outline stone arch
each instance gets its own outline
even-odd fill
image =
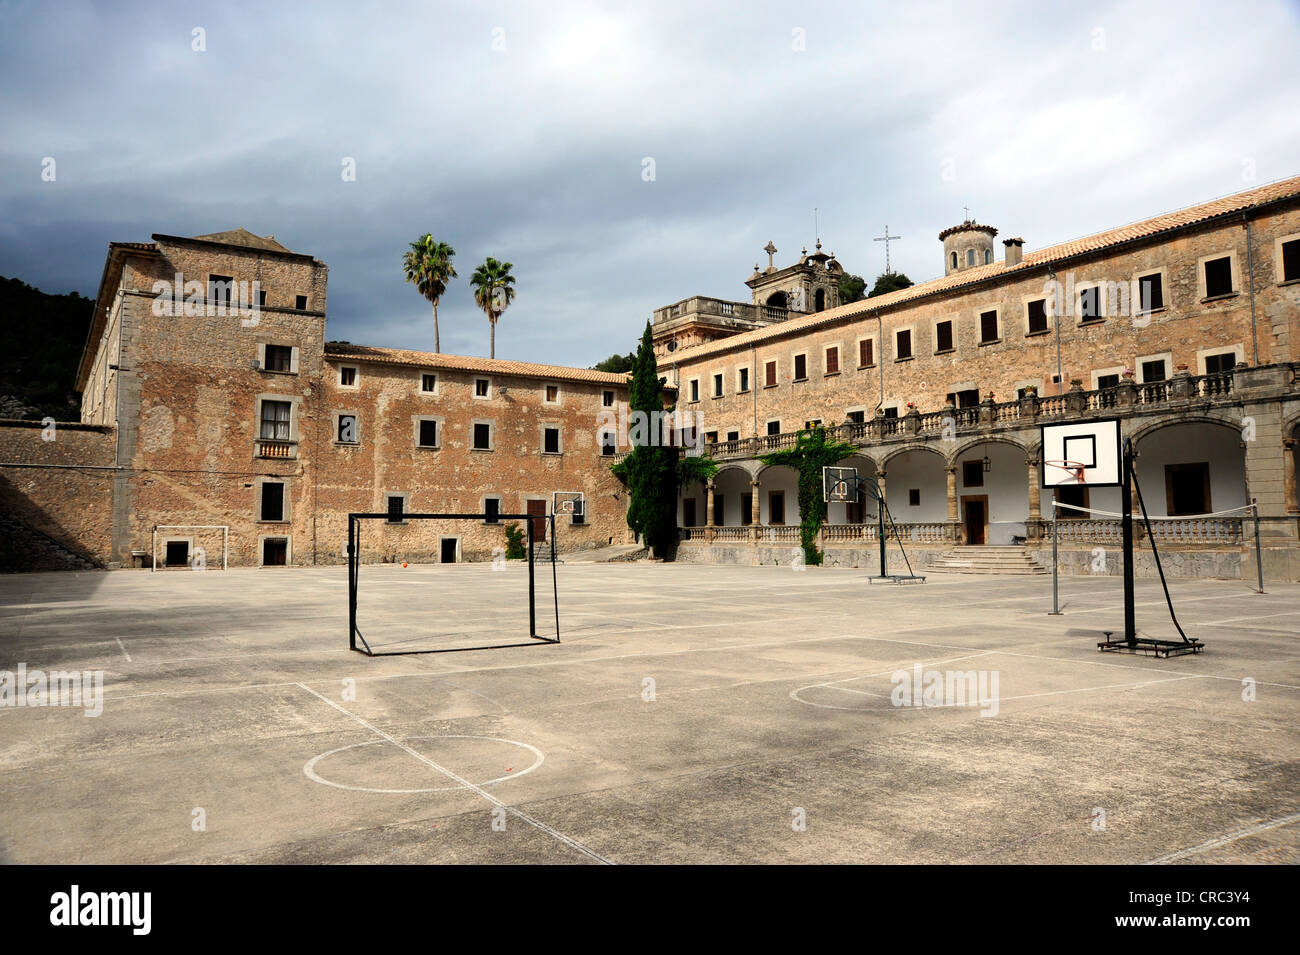
[[[1136,447],[1140,445],[1141,441],[1153,433],[1170,426],[1190,424],[1204,424],[1217,425],[1241,433],[1241,421],[1222,414],[1210,413],[1182,415],[1176,418],[1155,421],[1143,425],[1128,435]]]
[[[927,451],[946,461],[946,457],[940,449],[929,443],[914,442],[896,447],[888,451],[877,463],[878,469],[887,471],[889,462],[903,454],[914,451]]]
[[[956,465],[963,455],[972,449],[982,445],[997,444],[1004,444],[1009,445],[1024,453],[1027,460],[1032,459],[1034,449],[1009,436],[999,435],[998,436],[978,437],[967,439],[946,456],[946,463],[950,466]]]
[[[1201,513],[1222,511],[1244,506],[1250,499],[1246,467],[1246,456],[1240,421],[1221,414],[1202,413],[1155,422],[1142,427],[1131,436],[1139,453],[1135,463],[1135,471],[1146,507],[1152,516],[1191,516]],[[1175,431],[1197,436],[1195,441],[1169,433]]]
[[[826,293],[824,288],[819,287],[816,290],[814,298],[814,308],[816,312],[824,311],[826,304]]]
[[[768,307],[784,308],[788,308],[788,297],[786,291],[778,291],[769,296],[765,303]]]

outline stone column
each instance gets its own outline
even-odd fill
[[[760,536],[761,495],[761,483],[757,480],[751,480],[750,484],[751,488],[751,539],[758,540]]]
[[[946,473],[946,486],[948,525],[947,536],[949,540],[957,540],[959,523],[959,504],[957,492],[956,465],[947,465],[944,469]]]
[[[1284,460],[1283,472],[1284,478],[1284,496],[1287,514],[1293,516],[1300,513],[1300,501],[1297,494],[1297,484],[1296,461],[1295,453],[1297,442],[1295,438],[1283,438]]]
[[[1027,538],[1035,540],[1041,538],[1041,508],[1039,472],[1040,461],[1035,458],[1027,459],[1028,500],[1028,513]]]
[[[715,519],[714,508],[715,486],[714,481],[710,480],[705,485],[706,496],[705,497],[706,519],[705,524],[710,527],[717,526]]]

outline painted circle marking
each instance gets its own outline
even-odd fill
[[[339,753],[364,747],[386,744],[388,740],[376,739],[337,748],[311,758],[303,767],[304,774],[313,781],[325,785],[350,791],[389,794],[412,794],[456,791],[466,788],[458,784],[441,787],[406,789],[392,789],[358,786],[334,781],[321,776],[316,770],[317,762]],[[401,739],[405,744],[415,740],[435,740],[458,739],[475,740],[500,743],[525,749],[535,756],[534,762],[523,769],[513,769],[502,776],[473,784],[482,787],[490,786],[528,774],[539,767],[544,761],[544,753],[530,744],[503,738],[453,734],[436,736],[414,736]]]

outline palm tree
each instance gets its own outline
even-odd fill
[[[435,335],[435,352],[440,352],[440,336],[438,322],[438,307],[441,296],[445,293],[447,282],[458,275],[451,263],[456,251],[446,243],[434,240],[431,234],[427,234],[411,244],[410,250],[405,253],[403,260],[406,281],[415,283],[420,294],[432,304]]]
[[[510,272],[513,263],[499,261],[489,256],[484,263],[476,268],[470,280],[474,290],[475,303],[487,314],[490,325],[490,357],[495,358],[495,327],[498,320],[513,299],[515,278]]]

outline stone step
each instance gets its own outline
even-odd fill
[[[1048,573],[1021,545],[973,545],[942,553],[931,566],[936,570],[975,574],[1000,575],[1040,575]]]

